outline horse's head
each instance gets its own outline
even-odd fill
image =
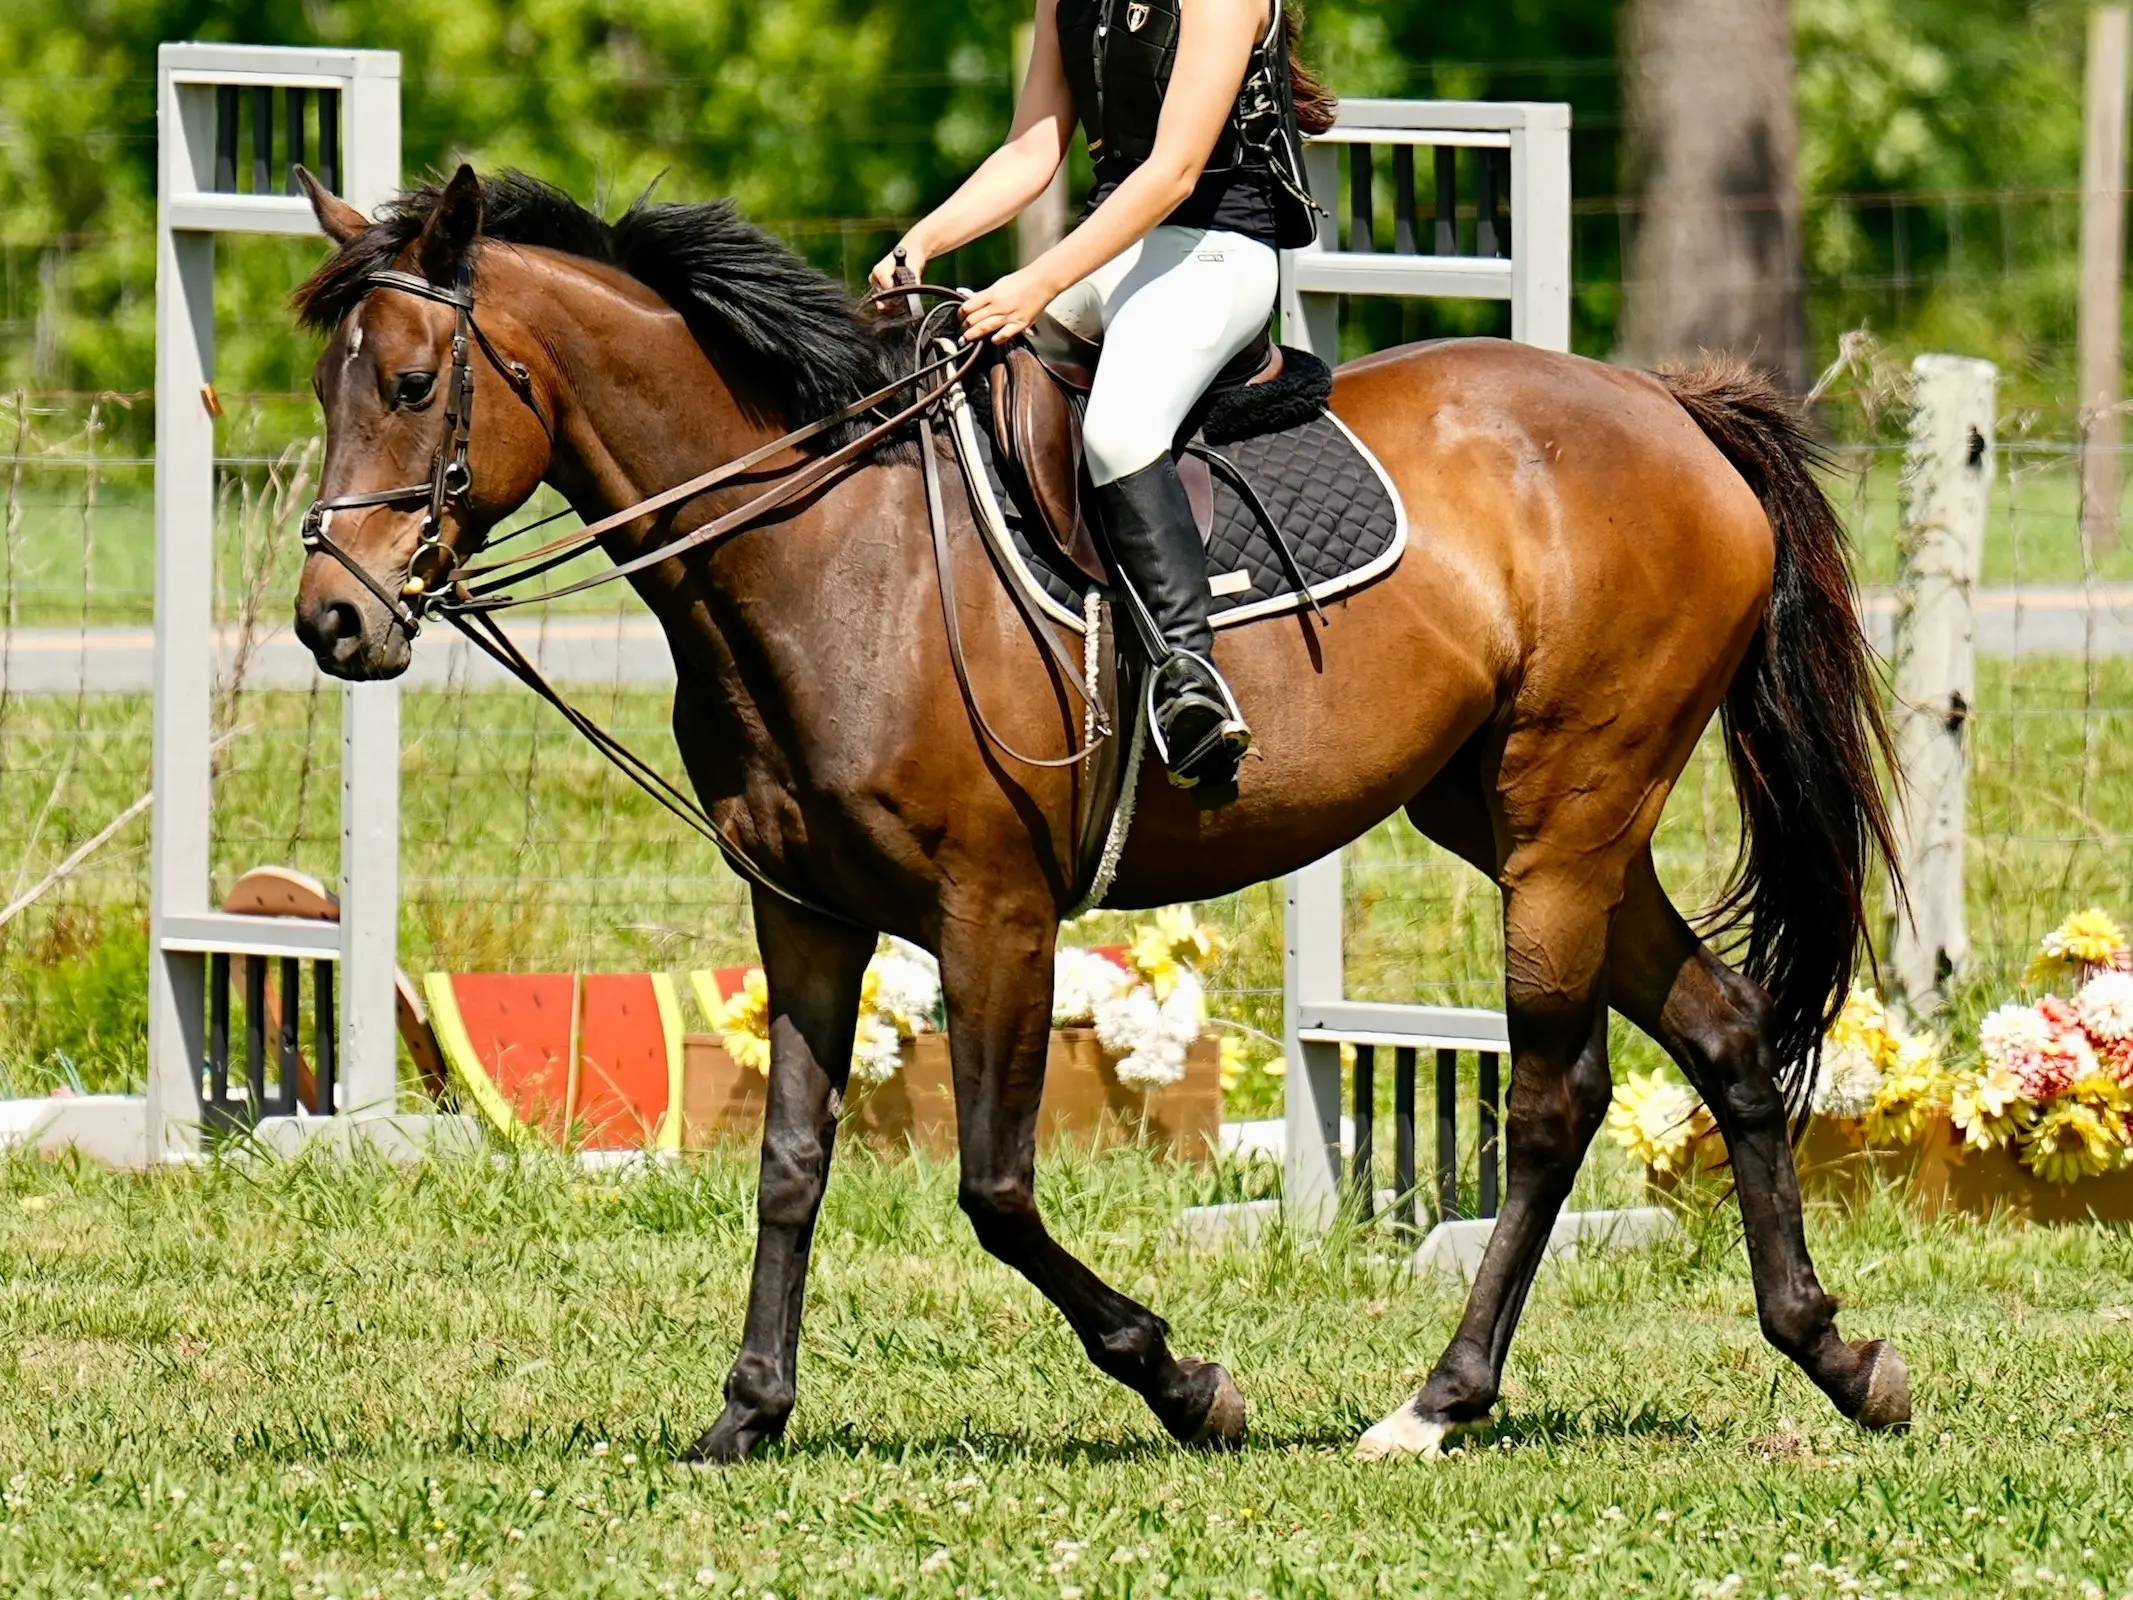
[[[341,249],[296,294],[306,320],[330,332],[313,377],[328,429],[319,500],[306,520],[306,559],[296,600],[295,629],[325,672],[348,680],[391,678],[406,669],[422,598],[445,587],[453,570],[479,549],[489,529],[532,494],[549,467],[550,441],[529,363],[538,352],[487,272],[473,272],[481,253],[482,187],[471,168],[464,165],[443,189],[418,190],[371,220],[300,172],[319,222]],[[489,292],[477,321],[472,304],[477,286]]]

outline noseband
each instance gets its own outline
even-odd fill
[[[444,538],[444,513],[453,501],[465,508],[474,487],[469,455],[475,390],[471,348],[476,343],[553,436],[533,397],[530,371],[523,363],[501,357],[475,318],[471,255],[462,255],[453,288],[447,289],[415,274],[386,268],[365,278],[364,290],[390,289],[452,307],[456,313],[442,435],[433,456],[430,478],[426,482],[314,500],[304,515],[301,538],[305,551],[331,556],[372,593],[411,640],[417,635],[429,597],[447,586],[461,559]],[[411,556],[398,594],[393,593],[328,533],[333,512],[419,502],[427,508],[417,547]]]

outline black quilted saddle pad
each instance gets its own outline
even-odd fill
[[[1292,427],[1222,444],[1217,451],[1248,481],[1287,538],[1312,599],[1323,602],[1380,576],[1397,564],[1407,537],[1407,518],[1388,477],[1373,455],[1330,412],[1321,409]],[[1217,629],[1300,609],[1306,603],[1266,528],[1218,469],[1214,474],[1214,519],[1207,547],[1213,621]],[[1074,585],[1032,553],[1027,529],[993,473],[987,451],[988,476],[1019,554],[1040,590],[1048,610],[1072,626],[1081,626],[1086,585]]]

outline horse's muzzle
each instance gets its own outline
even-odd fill
[[[295,632],[325,674],[352,682],[392,679],[405,671],[411,659],[411,644],[406,634],[374,596],[331,559],[315,555],[306,561],[295,610]]]

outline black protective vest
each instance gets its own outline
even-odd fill
[[[1174,69],[1180,31],[1180,0],[1058,0],[1057,23],[1066,71],[1102,189],[1106,191],[1152,155],[1164,97]],[[1270,27],[1254,49],[1236,105],[1207,162],[1199,187],[1204,191],[1247,178],[1259,182],[1272,202],[1276,246],[1297,249],[1317,238],[1317,212],[1306,183],[1282,9],[1276,0]]]

